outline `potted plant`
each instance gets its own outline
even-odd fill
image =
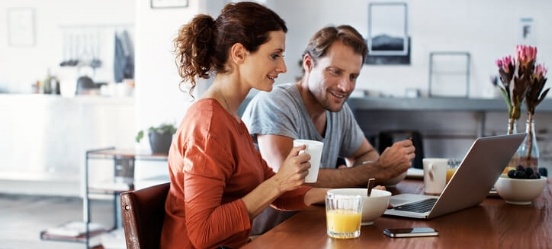
[[[169,150],[172,139],[173,134],[176,132],[177,128],[173,124],[167,123],[163,123],[156,127],[151,126],[148,130],[148,135],[149,141],[152,153],[162,153],[167,154]],[[137,134],[135,139],[139,144],[144,135],[144,130],[140,130]]]

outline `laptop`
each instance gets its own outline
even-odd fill
[[[387,209],[383,214],[389,216],[397,216],[409,218],[425,219],[429,219],[478,205],[485,199],[508,163],[526,136],[525,132],[519,134],[482,137],[475,140],[468,152],[458,167],[456,172],[450,180],[440,196],[436,196],[419,194],[399,194],[391,197],[390,202],[393,208]]]

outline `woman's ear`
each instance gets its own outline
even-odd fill
[[[246,57],[247,53],[247,51],[244,46],[240,43],[235,43],[230,49],[229,59],[233,61],[234,63],[239,64],[243,63]]]

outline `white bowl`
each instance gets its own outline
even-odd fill
[[[382,185],[388,188],[394,187],[400,182],[405,179],[405,178],[407,174],[407,170],[399,175],[386,181],[381,184]]]
[[[524,205],[528,205],[543,192],[543,190],[546,184],[546,177],[542,177],[542,175],[540,179],[516,179],[510,178],[506,176],[500,176],[495,185],[498,195],[504,199],[507,203],[511,204]]]
[[[389,191],[373,189],[369,198],[367,195],[367,188],[343,188],[339,189],[332,189],[327,192],[331,194],[342,195],[361,195],[363,198],[362,221],[362,225],[372,225],[376,219],[382,216],[384,212],[388,207],[391,194]]]

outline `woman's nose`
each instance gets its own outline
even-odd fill
[[[277,69],[278,72],[283,73],[287,72],[287,68],[284,60],[281,60],[281,61],[278,66]]]

